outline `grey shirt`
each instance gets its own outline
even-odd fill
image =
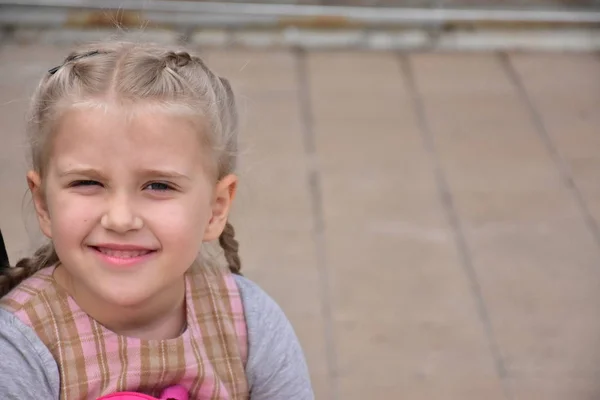
[[[281,309],[266,293],[255,284],[244,277],[236,276],[244,307],[248,332],[249,350],[246,372],[252,400],[309,400],[314,398],[308,371],[302,349],[291,325]],[[0,398],[5,399],[59,399],[59,374],[57,365],[52,355],[32,329],[25,325],[13,315],[0,308]]]

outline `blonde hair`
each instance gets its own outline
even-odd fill
[[[229,82],[213,73],[200,58],[186,52],[151,44],[120,42],[110,42],[85,46],[74,51],[66,57],[62,65],[51,69],[42,79],[33,97],[30,109],[28,132],[33,169],[43,177],[50,152],[52,134],[60,117],[65,110],[78,104],[100,104],[112,101],[127,103],[147,102],[169,109],[183,109],[187,113],[202,119],[207,125],[203,139],[210,149],[211,168],[219,180],[236,169],[237,151],[238,117],[234,96]],[[51,242],[37,250],[32,257],[20,260],[14,268],[5,269],[0,280],[0,298],[20,282],[44,267],[50,266],[60,261]],[[230,270],[238,275],[241,266],[233,227],[228,221],[219,241]]]

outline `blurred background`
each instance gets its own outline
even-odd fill
[[[0,224],[12,261],[30,253],[40,237],[26,195],[25,111],[33,88],[48,69],[60,64],[74,42],[121,37],[185,45],[201,54],[212,68],[233,82],[242,113],[241,187],[233,218],[241,247],[243,271],[276,299],[291,320],[304,348],[318,399],[426,399],[571,400],[600,398],[600,2],[593,0],[406,0],[270,0],[263,3],[129,0],[0,1]]]

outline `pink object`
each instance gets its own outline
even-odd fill
[[[159,399],[151,396],[139,393],[131,392],[123,392],[115,393],[101,397],[96,400],[109,400],[107,399],[116,400],[188,400],[188,395],[187,390],[183,387],[178,385],[167,388],[163,391]]]

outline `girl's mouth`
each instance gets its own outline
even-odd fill
[[[157,250],[137,248],[129,248],[131,249],[100,246],[90,246],[94,253],[100,257],[103,261],[113,265],[122,266],[132,266],[147,260],[150,257],[157,252]]]
[[[130,258],[139,257],[150,253],[153,250],[117,250],[106,248],[99,247],[95,247],[95,249],[105,255],[113,257],[122,258]]]

